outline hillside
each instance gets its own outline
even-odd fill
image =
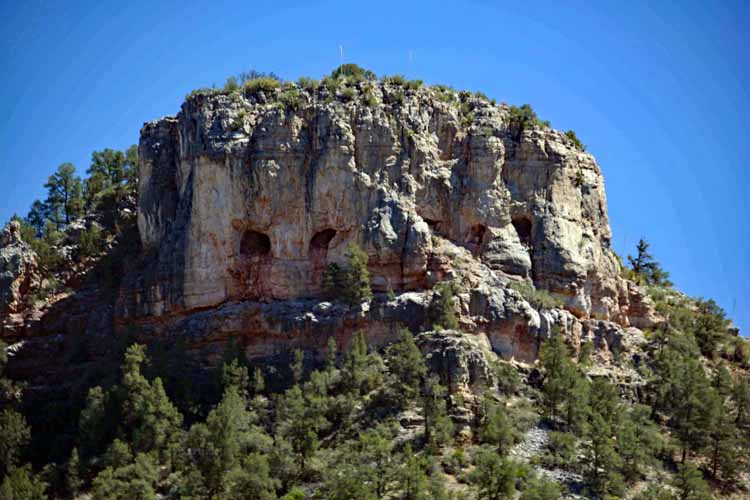
[[[602,170],[573,131],[559,132],[536,116],[531,107],[499,104],[482,95],[396,76],[380,78],[354,65],[343,65],[321,81],[284,82],[273,75],[251,74],[229,79],[223,89],[200,89],[188,95],[178,114],[144,124],[137,150],[94,152],[87,180],[62,165],[48,183],[49,198],[7,225],[0,243],[0,320],[2,395],[1,498],[43,498],[42,485],[50,498],[465,498],[746,498],[750,493],[750,346],[714,301],[688,297],[675,289],[643,241],[625,265],[612,249]]]

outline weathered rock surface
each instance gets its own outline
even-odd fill
[[[25,306],[25,296],[39,286],[38,266],[35,252],[20,238],[20,224],[16,221],[12,221],[3,231],[0,237],[0,335],[7,335],[18,329],[24,321],[21,314]]]
[[[301,92],[302,105],[294,112],[269,96],[247,98],[241,95],[199,95],[189,98],[178,115],[144,125],[139,152],[142,158],[138,220],[144,250],[152,257],[149,268],[133,286],[133,300],[121,303],[123,317],[153,316],[215,306],[230,299],[293,299],[317,296],[326,263],[341,261],[348,242],[356,242],[368,252],[375,290],[418,290],[426,287],[433,235],[439,235],[463,247],[498,272],[532,278],[537,285],[559,294],[577,314],[613,319],[620,313],[618,266],[611,249],[602,175],[592,156],[576,149],[561,133],[547,129],[520,130],[508,121],[508,107],[473,97],[465,98],[473,119],[467,124],[457,105],[443,102],[430,89],[406,90],[401,105],[392,98],[402,89],[391,84],[363,83],[353,91],[360,95],[367,84],[379,103],[369,107],[356,97],[348,102],[330,101],[322,95]]]
[[[54,297],[42,308],[18,317],[23,336],[135,332],[143,341],[180,337],[209,357],[220,354],[229,338],[239,340],[250,357],[269,357],[299,348],[322,352],[331,335],[344,347],[355,330],[365,330],[372,346],[379,347],[395,339],[404,326],[417,333],[433,330],[429,312],[435,283],[449,279],[454,285],[460,329],[468,338],[440,337],[448,354],[457,342],[486,347],[508,360],[533,363],[542,340],[558,331],[577,345],[588,335],[606,350],[624,336],[627,325],[646,327],[660,320],[640,289],[620,278],[617,260],[611,250],[603,178],[593,156],[576,148],[565,135],[550,129],[510,122],[508,108],[471,95],[447,103],[434,88],[404,89],[392,83],[365,82],[350,87],[354,96],[332,95],[323,87],[315,91],[297,89],[299,105],[291,108],[280,103],[279,90],[250,96],[199,93],[187,99],[178,115],[145,124],[140,141],[140,180],[137,213],[140,256],[130,255],[116,299],[92,286],[73,283],[74,294]],[[358,244],[368,255],[375,301],[353,308],[321,298],[322,276],[329,263],[342,263],[348,243]],[[4,324],[34,282],[34,263],[23,256],[28,247],[14,236],[2,248],[5,281],[1,285]],[[566,309],[537,310],[507,284],[526,280],[564,300]],[[478,369],[471,361],[457,358],[450,369],[461,377]],[[589,320],[607,321],[611,328],[587,326]],[[72,227],[69,237],[74,244],[77,229]],[[365,92],[375,98],[365,104]]]

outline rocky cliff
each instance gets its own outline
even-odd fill
[[[533,360],[539,339],[557,322],[564,328],[593,319],[646,327],[654,320],[653,309],[637,287],[620,278],[618,261],[611,249],[604,182],[596,161],[565,135],[533,121],[513,120],[509,106],[496,104],[483,97],[442,88],[412,87],[387,80],[304,90],[294,85],[250,92],[196,92],[188,98],[177,115],[145,124],[141,133],[138,226],[143,249],[142,269],[126,278],[116,307],[118,325],[137,324],[150,334],[183,334],[201,346],[233,336],[245,339],[249,354],[269,354],[291,346],[323,347],[329,334],[345,338],[356,328],[365,328],[373,341],[391,338],[400,326],[424,331],[433,284],[450,279],[457,288],[462,328],[488,335],[497,353]],[[371,304],[354,309],[321,301],[322,276],[328,264],[341,262],[350,242],[367,251],[374,292],[394,291],[395,299],[380,293]],[[565,310],[539,311],[506,285],[515,281],[527,281],[561,299]]]

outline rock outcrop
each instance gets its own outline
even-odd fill
[[[144,125],[139,152],[142,158],[138,223],[145,251],[153,256],[153,266],[136,286],[136,299],[122,311],[127,316],[159,315],[214,306],[233,299],[292,299],[318,296],[325,264],[342,260],[347,243],[356,242],[368,252],[375,290],[418,290],[428,285],[428,264],[433,251],[432,236],[441,236],[465,248],[496,271],[533,280],[539,286],[560,295],[577,314],[610,319],[619,315],[619,268],[611,249],[603,177],[592,156],[577,149],[563,134],[549,129],[521,129],[509,121],[509,107],[467,96],[462,107],[441,101],[432,89],[403,90],[397,85],[367,82],[351,87],[357,96],[369,92],[378,103],[369,107],[356,96],[347,102],[328,99],[325,88],[315,93],[300,92],[300,107],[292,111],[270,95],[199,95],[189,98],[178,115]]]
[[[392,83],[360,82],[334,94],[323,86],[313,92],[290,87],[248,95],[199,93],[187,99],[178,115],[146,124],[142,131],[138,223],[144,254],[144,270],[127,280],[116,309],[120,321],[137,322],[172,331],[196,313],[200,318],[235,307],[244,311],[274,309],[274,302],[320,300],[323,273],[329,263],[341,263],[348,244],[355,243],[367,252],[374,291],[424,292],[439,280],[479,274],[479,278],[466,280],[462,289],[466,329],[486,333],[497,351],[526,360],[534,360],[542,326],[538,312],[504,286],[511,280],[526,280],[564,300],[566,308],[579,318],[594,318],[641,325],[648,323],[648,304],[619,277],[619,265],[611,249],[603,177],[593,157],[577,148],[565,135],[548,128],[512,122],[509,107],[464,94],[459,102],[447,102],[435,88],[405,89]],[[266,330],[247,320],[240,328],[252,329],[261,337]],[[282,92],[295,92],[297,105],[286,104]]]
[[[130,255],[116,293],[100,294],[95,280],[68,297],[56,297],[40,313],[26,314],[26,334],[105,333],[109,330],[135,332],[145,340],[184,337],[195,350],[219,355],[228,339],[240,339],[250,357],[273,356],[293,348],[323,351],[329,335],[345,346],[354,331],[365,330],[373,347],[397,339],[398,331],[406,326],[416,333],[431,330],[432,287],[439,281],[451,280],[455,293],[460,329],[504,358],[534,362],[542,340],[558,331],[570,337],[574,345],[592,330],[607,341],[622,337],[627,326],[649,327],[660,320],[641,289],[619,277],[618,260],[612,251],[602,173],[591,155],[581,150],[564,134],[533,122],[521,123],[511,118],[511,109],[481,97],[424,86],[415,90],[392,82],[353,82],[335,91],[325,85],[310,91],[291,85],[257,93],[198,92],[188,98],[179,113],[144,125],[140,145],[139,197],[136,209],[141,255]],[[324,271],[331,262],[341,264],[351,242],[365,249],[376,299],[355,308],[324,300],[321,294]],[[7,232],[0,259],[3,325],[17,311],[23,295],[35,285],[34,262],[14,225]],[[556,310],[536,307],[507,285],[521,281],[545,290],[565,306]],[[620,337],[600,328],[587,327],[585,321],[600,320],[621,330]]]
[[[20,224],[16,221],[11,221],[0,236],[0,336],[7,336],[16,332],[23,323],[22,313],[26,306],[26,296],[40,285],[36,255],[32,249],[21,239],[20,230]]]

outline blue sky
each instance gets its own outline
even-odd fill
[[[644,236],[679,288],[690,294],[715,298],[733,316],[746,336],[750,325],[749,193],[750,189],[750,59],[746,29],[750,19],[748,2],[532,2],[471,2],[460,5],[454,2],[214,2],[66,2],[1,0],[0,5],[0,67],[4,72],[0,86],[0,222],[16,212],[25,214],[34,198],[43,196],[45,178],[62,162],[71,161],[84,173],[93,150],[135,144],[143,122],[177,112],[184,97],[192,88],[222,84],[227,76],[245,70],[273,71],[286,78],[326,75],[339,63],[339,45],[344,45],[344,62],[355,62],[380,74],[401,73],[433,83],[445,83],[461,89],[480,90],[499,100],[514,104],[531,103],[540,116],[561,129],[573,128],[597,158],[605,175],[614,246],[621,255],[631,251],[639,237]]]

